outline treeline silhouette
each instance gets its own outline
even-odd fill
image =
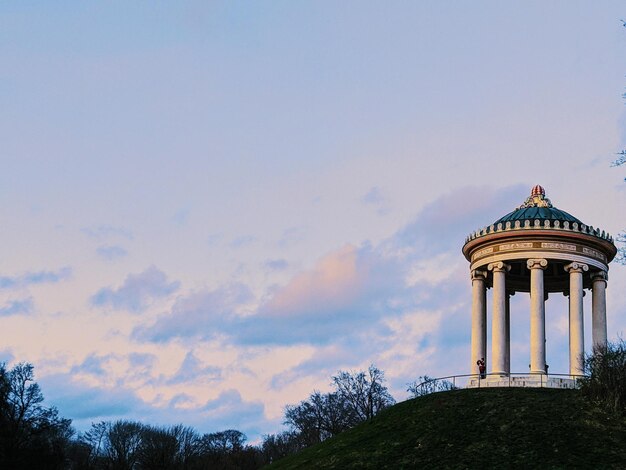
[[[42,390],[34,380],[33,364],[19,363],[10,369],[0,362],[0,470],[27,470],[145,470],[256,469],[331,437],[375,416],[381,410],[395,403],[384,384],[384,373],[372,365],[367,371],[353,372],[340,371],[332,380],[334,391],[325,394],[315,391],[305,400],[296,405],[288,405],[285,410],[285,422],[289,428],[282,433],[266,435],[258,446],[248,445],[246,435],[239,431],[232,429],[212,433],[200,434],[192,427],[181,425],[161,427],[130,420],[105,421],[94,423],[85,433],[77,433],[71,425],[71,420],[61,417],[55,407],[45,407]]]

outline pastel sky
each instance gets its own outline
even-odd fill
[[[626,147],[626,114],[622,95],[626,85],[626,10],[622,1],[448,2],[141,1],[73,2],[1,2],[0,8],[0,361],[32,361],[46,399],[81,430],[98,420],[137,419],[160,425],[183,422],[205,433],[235,427],[255,441],[263,434],[280,431],[284,406],[306,398],[314,389],[328,391],[330,377],[340,369],[360,370],[373,363],[385,371],[394,398],[406,399],[406,384],[425,374],[435,376],[468,373],[471,290],[467,263],[460,251],[466,235],[516,208],[536,183],[544,186],[554,205],[614,234],[626,228],[624,169],[609,167],[617,151]],[[552,296],[547,305],[547,358],[551,372],[567,372],[567,307],[565,297]],[[607,294],[609,337],[626,334],[626,267],[613,265]],[[512,298],[512,369],[527,371],[529,326],[527,295]],[[590,295],[584,298],[589,326]]]

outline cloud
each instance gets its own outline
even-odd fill
[[[112,420],[126,417],[130,414],[146,408],[145,404],[133,391],[123,387],[107,388],[93,387],[86,385],[77,379],[71,374],[57,374],[36,379],[41,385],[47,403],[56,406],[62,416],[72,419],[75,426],[80,430],[87,430],[91,423],[103,420]]]
[[[205,339],[225,334],[240,344],[268,344],[325,343],[340,336],[348,334],[355,328],[390,312],[393,308],[384,297],[381,302],[381,292],[389,297],[403,284],[399,269],[391,267],[367,246],[359,248],[347,246],[322,258],[313,269],[296,275],[287,285],[280,289],[251,315],[241,311],[241,307],[253,299],[250,289],[242,284],[232,284],[212,291],[198,292],[177,300],[170,313],[162,316],[152,326],[136,328],[135,334],[137,338],[160,342],[177,337],[197,337]]]
[[[221,430],[236,428],[252,438],[260,438],[267,422],[265,415],[265,407],[261,401],[245,401],[236,389],[228,389],[223,391],[215,398],[207,401],[200,405],[193,405],[197,402],[189,395],[183,392],[175,395],[163,407],[147,409],[145,405],[141,418],[157,424],[174,424],[182,422],[197,428],[200,433],[213,432]]]
[[[109,419],[115,419],[126,415],[140,406],[141,402],[131,391],[120,389],[108,390],[97,388],[92,388],[82,391],[78,390],[64,395],[55,399],[55,404],[65,416],[70,416],[75,420],[88,420],[92,422]]]
[[[202,377],[211,381],[216,381],[222,379],[221,369],[213,366],[203,366],[201,362],[193,353],[193,351],[189,351],[186,356],[180,368],[172,378],[167,382],[170,384],[179,384],[187,382],[192,382],[199,377]]]
[[[239,344],[291,344],[302,343],[325,344],[338,338],[368,327],[379,318],[393,313],[408,301],[395,297],[404,295],[403,268],[394,260],[383,257],[368,245],[359,248],[348,245],[322,258],[313,269],[299,273],[285,286],[279,289],[252,314],[242,314],[241,307],[253,299],[249,288],[241,284],[234,284],[211,291],[194,293],[189,296],[178,299],[170,312],[162,316],[152,326],[136,328],[134,335],[140,339],[161,342],[177,337],[197,337],[206,339],[226,334]]]
[[[238,390],[230,389],[222,392],[216,399],[208,401],[203,407],[196,411],[191,411],[191,413],[200,413],[200,416],[209,423],[217,430],[222,429],[232,428],[234,422],[245,423],[242,429],[249,437],[251,433],[258,434],[260,425],[265,422],[263,403],[259,401],[253,402],[247,402],[243,400]]]
[[[389,211],[385,199],[379,187],[373,186],[367,193],[361,197],[361,203],[368,206],[375,207],[379,215],[386,215]]]
[[[384,199],[381,192],[379,188],[375,186],[370,189],[360,200],[365,204],[379,205],[383,203]]]
[[[395,247],[409,250],[417,254],[422,253],[422,257],[427,258],[446,251],[458,251],[465,238],[470,232],[488,225],[503,215],[503,207],[513,209],[520,203],[521,195],[526,194],[527,188],[523,185],[515,185],[499,189],[488,187],[465,187],[445,194],[423,208],[414,220],[392,237],[391,242]]]
[[[21,275],[11,277],[9,276],[0,276],[0,289],[10,289],[26,287],[34,285],[50,283],[57,283],[69,279],[73,273],[70,267],[64,267],[56,271],[44,271],[28,272]]]
[[[231,389],[224,390],[215,398],[198,405],[192,397],[182,392],[163,403],[143,400],[136,391],[118,382],[115,387],[95,387],[87,385],[70,374],[56,374],[38,379],[46,398],[46,403],[57,407],[62,416],[72,419],[74,426],[80,431],[87,431],[92,423],[103,420],[130,419],[157,425],[168,425],[182,423],[199,428],[200,433],[211,432],[231,428],[238,422],[237,428],[249,435],[258,436],[262,431],[262,426],[265,421],[264,406],[261,402],[245,402],[238,391]]]
[[[319,260],[314,268],[296,275],[283,287],[277,290],[270,299],[260,306],[256,314],[245,318],[234,326],[231,332],[237,342],[247,344],[287,344],[302,343],[325,344],[368,327],[380,317],[393,313],[393,300],[401,291],[403,283],[401,267],[396,265],[394,260],[383,257],[368,245],[357,247],[348,245]]]
[[[321,259],[313,269],[296,275],[285,288],[279,290],[263,309],[268,315],[275,316],[297,315],[302,313],[303,309],[330,309],[334,310],[344,308],[350,304],[354,296],[363,284],[363,278],[368,275],[367,270],[359,269],[366,266],[357,266],[358,251],[352,246],[348,246]]]
[[[271,390],[279,391],[291,386],[295,382],[311,377],[321,376],[330,382],[330,377],[337,372],[339,364],[346,363],[354,364],[359,362],[365,357],[369,357],[369,353],[364,356],[363,351],[359,348],[355,348],[350,345],[345,341],[337,341],[332,344],[326,345],[316,348],[315,352],[311,357],[284,371],[272,376],[270,383]]]
[[[223,234],[219,233],[212,233],[214,234],[210,234],[207,238],[207,245],[209,246],[213,246],[217,244],[223,238]]]
[[[167,297],[178,290],[180,283],[176,281],[169,282],[165,273],[153,266],[138,274],[133,274],[129,275],[121,286],[116,289],[109,287],[104,288],[98,291],[91,299],[92,304],[96,306],[109,306],[115,309],[122,309],[134,312],[140,312],[144,310],[155,300]]]
[[[19,300],[13,300],[8,302],[0,308],[0,316],[9,316],[23,314],[28,314],[32,312],[34,305],[32,297],[27,298]]]
[[[103,376],[106,374],[103,364],[109,356],[98,356],[94,354],[89,354],[81,364],[74,366],[71,370],[72,373],[82,373],[90,375]]]
[[[131,352],[119,354],[115,353],[100,355],[93,353],[87,356],[82,363],[74,366],[70,369],[70,373],[89,381],[95,381],[108,384],[121,383],[119,377],[119,372],[124,370],[124,381],[128,381],[151,382],[153,369],[155,368],[157,361],[155,355],[144,353]]]
[[[109,225],[100,225],[93,227],[86,227],[81,229],[81,232],[88,236],[88,237],[100,240],[114,238],[120,238],[128,240],[132,240],[134,238],[132,232],[126,229],[121,227],[117,227]]]
[[[235,238],[231,241],[230,246],[234,248],[240,248],[255,243],[257,240],[257,238],[251,235],[243,235],[245,236],[240,236]]]
[[[8,364],[13,362],[14,361],[14,357],[10,350],[6,349],[2,350],[0,350],[0,364],[5,363],[3,364]]]
[[[133,335],[137,338],[158,342],[162,342],[177,337],[192,337],[209,338],[222,333],[228,325],[232,325],[239,312],[239,308],[253,299],[252,291],[244,284],[231,284],[215,290],[196,292],[176,300],[170,312],[160,317],[153,325],[146,327],[142,326],[135,329]]]
[[[243,285],[237,285],[238,296],[232,293],[232,286],[179,299],[172,311],[158,319],[154,325],[137,331],[139,338],[161,342],[176,338],[225,336],[235,344],[244,346],[305,344],[319,347],[342,343],[344,352],[351,348],[371,357],[374,352],[366,339],[393,348],[399,334],[388,321],[415,312],[445,312],[444,317],[450,322],[444,334],[441,329],[428,326],[429,333],[414,347],[429,350],[442,347],[446,344],[458,345],[467,343],[468,319],[466,315],[471,299],[466,262],[458,253],[466,235],[478,226],[488,224],[500,215],[502,205],[514,206],[523,190],[516,186],[497,190],[490,188],[463,188],[437,199],[423,209],[413,221],[386,240],[375,246],[366,243],[361,246],[347,245],[319,259],[313,268],[298,273],[259,304],[252,312],[243,315],[237,310],[250,298],[239,294],[250,291]],[[426,314],[412,318],[432,318]]]
[[[285,248],[295,244],[305,239],[308,227],[304,226],[293,226],[295,227],[290,227],[284,230],[280,239],[278,242],[278,247]]]
[[[271,259],[266,261],[262,265],[267,269],[274,271],[279,271],[283,270],[287,268],[289,264],[288,263],[285,259]]]
[[[126,257],[128,255],[128,251],[122,247],[115,245],[104,245],[97,248],[97,254],[101,257],[107,260],[114,260]]]
[[[189,208],[182,208],[176,212],[171,218],[174,224],[179,225],[177,226],[182,226],[186,225],[187,222],[191,211]]]
[[[246,407],[257,412],[262,412],[264,406],[260,403],[249,403],[244,408],[244,402],[239,392],[233,389],[229,389],[221,393],[217,398],[206,403],[201,409],[209,415],[218,418],[232,413],[235,411],[239,413],[245,412]]]

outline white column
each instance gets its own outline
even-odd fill
[[[607,344],[606,300],[607,273],[603,271],[592,274],[592,342],[594,350],[597,348],[605,348]]]
[[[506,288],[506,272],[510,270],[510,266],[502,262],[497,262],[488,264],[488,270],[493,271],[493,298],[492,321],[492,373],[503,375],[507,373],[506,368],[506,350],[507,346],[506,337],[506,301],[507,297]]]
[[[575,375],[579,375],[583,373],[584,337],[583,298],[583,272],[588,270],[588,265],[576,262],[565,265],[565,269],[569,274],[570,281],[569,284],[569,350],[570,374]]]
[[[473,298],[472,299],[472,321],[471,344],[471,368],[472,374],[479,374],[477,362],[480,359],[486,359],[486,289],[485,285],[486,275],[486,271],[474,270],[471,273]]]
[[[530,330],[531,342],[530,359],[531,373],[545,373],[545,311],[544,288],[544,270],[548,264],[547,259],[528,259],[527,266],[530,271]]]
[[[507,291],[506,300],[506,320],[505,318],[506,326],[505,328],[506,332],[506,337],[505,360],[505,370],[508,375],[510,372],[510,297],[516,293],[512,291]]]

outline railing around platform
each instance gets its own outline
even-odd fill
[[[436,392],[467,388],[508,387],[556,388],[570,389],[579,387],[579,381],[587,376],[583,375],[561,374],[527,373],[512,373],[506,374],[491,373],[487,374],[466,374],[456,375],[434,378],[427,378],[421,382],[415,382],[409,385],[408,391],[412,393],[416,397]]]

